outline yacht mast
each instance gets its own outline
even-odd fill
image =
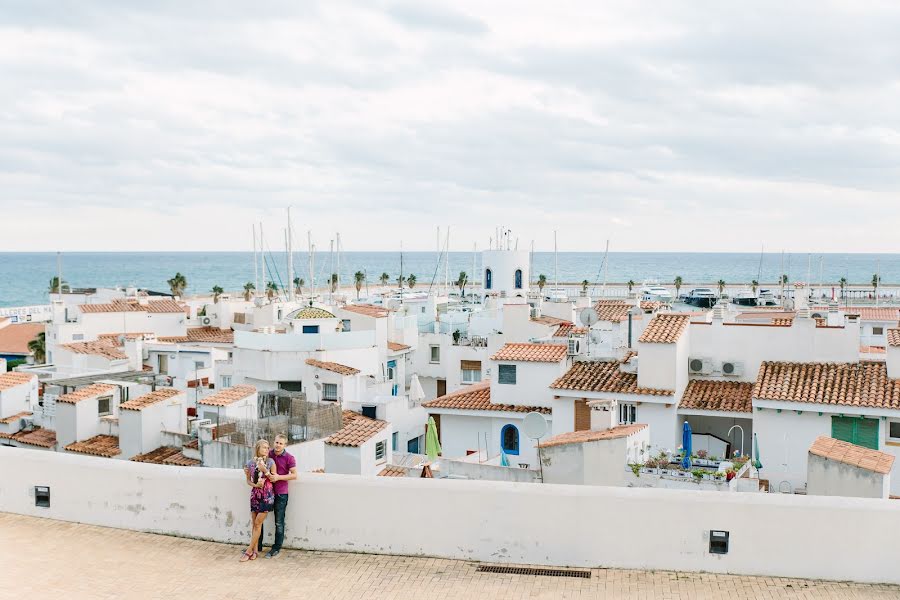
[[[558,264],[557,243],[557,232],[558,231],[554,230],[554,248],[555,270],[555,284],[556,290],[554,290],[558,295],[559,289]]]
[[[308,231],[308,259],[310,283],[309,283],[311,291],[310,298],[311,302],[315,295],[315,290],[316,292],[315,283],[314,258],[314,246],[311,240],[311,231]]]
[[[259,223],[260,235],[260,253],[261,269],[262,281],[261,283],[264,288],[267,284],[265,253],[264,246],[263,227],[262,222]]]
[[[257,257],[257,235],[256,228],[255,224],[252,225],[253,237],[253,255],[254,277],[253,283],[258,293],[259,287],[259,277]]]
[[[602,293],[602,297],[606,298],[607,288],[608,264],[608,260],[609,240],[607,240],[606,245],[604,257],[604,275]]]
[[[287,209],[287,230],[286,235],[287,257],[287,276],[288,292],[287,296],[289,301],[294,301],[294,286],[293,282],[294,276],[293,260],[292,239],[291,213],[291,209],[290,205]]]
[[[340,293],[341,281],[341,247],[340,234],[338,231],[336,234],[337,268],[336,272],[337,276],[337,282],[336,286],[339,293]]]

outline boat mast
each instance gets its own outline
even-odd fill
[[[554,248],[555,270],[555,285],[556,289],[554,292],[558,294],[559,290],[558,264],[557,232],[558,231],[554,230]]]
[[[338,231],[336,234],[337,268],[336,272],[337,276],[337,281],[336,288],[340,294],[341,284],[341,245],[340,234]]]
[[[311,231],[308,231],[308,261],[311,293],[310,298],[311,302],[315,295],[316,291],[315,284],[314,257],[314,246],[311,240]]]
[[[261,283],[264,288],[267,284],[265,253],[264,246],[263,227],[262,222],[259,223],[260,237],[260,253],[261,269],[262,281]]]
[[[287,257],[288,301],[294,301],[294,286],[293,282],[294,276],[292,244],[291,208],[289,205],[287,208],[287,230],[286,235]]]
[[[255,224],[252,225],[253,237],[253,255],[254,277],[253,283],[258,293],[259,287],[259,277],[257,257],[257,235],[256,228]]]
[[[608,259],[609,241],[607,238],[605,252],[603,261],[604,263],[604,275],[602,293],[602,297],[606,298],[607,288],[608,264]]]

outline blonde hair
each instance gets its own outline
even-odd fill
[[[255,447],[254,454],[254,458],[256,458],[260,457],[260,447],[264,444],[269,447],[269,442],[265,439],[260,439],[256,442]]]
[[[275,440],[281,439],[282,440],[286,443],[287,443],[288,439],[286,435],[284,433],[280,433],[275,436]]]

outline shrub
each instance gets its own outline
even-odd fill
[[[698,450],[697,453],[697,457],[700,459],[706,459],[708,455],[708,454],[707,450]]]

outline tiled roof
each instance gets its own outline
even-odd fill
[[[153,392],[125,402],[120,405],[120,410],[142,410],[147,407],[174,397],[183,392],[173,388],[161,388]]]
[[[684,314],[666,312],[657,314],[653,317],[640,337],[638,341],[644,343],[675,343],[686,329],[690,320],[690,315]]]
[[[112,392],[117,389],[117,386],[111,384],[95,383],[84,387],[76,389],[72,392],[60,396],[57,400],[59,402],[75,404],[83,400],[96,397],[102,394]]]
[[[498,404],[490,402],[490,380],[485,380],[479,383],[469,386],[457,391],[424,403],[422,406],[428,408],[513,412],[525,413],[530,412],[540,412],[544,414],[552,413],[551,408]]]
[[[407,473],[406,470],[398,467],[388,466],[381,470],[378,474],[378,476],[385,477],[406,477]]]
[[[881,354],[886,353],[886,348],[883,346],[875,346],[861,345],[859,349],[861,353],[868,353]]]
[[[314,367],[319,368],[340,374],[346,376],[359,374],[361,370],[348,366],[333,362],[329,362],[312,359],[307,359],[306,364]]]
[[[98,435],[91,438],[65,446],[66,451],[110,458],[122,454],[119,445],[119,438],[115,436],[103,435]]]
[[[28,348],[28,343],[36,338],[41,333],[46,329],[44,323],[22,323],[20,324],[13,324],[0,328],[0,354],[31,355],[32,353]]]
[[[647,424],[632,424],[630,425],[621,425],[605,430],[588,430],[569,432],[554,436],[539,444],[541,448],[570,444],[582,443],[603,440],[616,439],[632,435],[646,428]]]
[[[127,312],[170,313],[186,313],[186,307],[171,299],[150,301],[143,305],[133,300],[116,300],[110,303],[100,304],[84,304],[79,306],[82,313]]]
[[[196,466],[202,462],[195,459],[185,457],[179,448],[170,446],[168,447],[164,446],[150,452],[131,457],[131,461],[158,464],[163,464],[181,466]]]
[[[568,350],[567,345],[555,344],[513,343],[507,343],[497,352],[491,358],[491,360],[500,361],[525,362],[560,362],[566,357]]]
[[[894,307],[853,307],[846,309],[848,314],[858,314],[861,320],[876,321],[887,321],[900,322],[900,308]]]
[[[390,311],[383,307],[370,304],[347,304],[341,309],[358,314],[376,318],[381,318],[389,316]]]
[[[0,419],[0,424],[10,424],[20,419],[32,416],[32,412],[28,411],[24,411],[10,416],[2,419]]]
[[[635,394],[661,396],[673,395],[674,391],[649,388],[639,388],[637,381],[637,374],[622,372],[620,368],[620,363],[616,361],[587,361],[574,363],[568,371],[550,385],[550,389],[558,389],[625,394]]]
[[[258,391],[253,385],[237,385],[229,388],[222,389],[213,394],[198,400],[198,403],[209,406],[227,406],[250,396]]]
[[[640,302],[640,308],[645,311],[653,311],[657,310],[662,307],[664,303],[660,301],[652,301],[644,300]]]
[[[896,347],[900,347],[900,328],[892,328],[887,330],[887,341],[889,346]]]
[[[129,357],[121,350],[120,350],[115,339],[109,338],[103,338],[95,341],[82,342],[78,342],[63,344],[60,347],[77,354],[94,355],[101,356],[111,360],[126,359]]]
[[[567,320],[547,315],[542,315],[542,316],[531,318],[531,321],[550,326],[553,326],[565,324],[574,324]]]
[[[330,436],[325,440],[325,444],[337,446],[357,447],[370,440],[387,426],[387,422],[373,419],[354,413],[355,417],[349,420],[349,422],[344,424],[341,429]]]
[[[196,328],[188,328],[186,332],[186,336],[165,336],[157,338],[161,342],[180,343],[201,342],[230,344],[234,343],[234,332],[230,329],[223,329],[215,327],[198,327]]]
[[[184,448],[193,449],[199,449],[199,439],[197,438],[193,438],[192,440],[188,442],[183,445]]]
[[[885,362],[833,363],[806,363],[762,362],[753,391],[753,397],[758,399],[816,403],[832,405],[900,409],[900,380],[888,378]]]
[[[775,318],[771,320],[771,324],[775,326],[789,327],[792,326],[794,318]]]
[[[809,449],[809,453],[821,457],[882,474],[889,474],[895,459],[894,455],[867,448],[825,436],[818,436]]]
[[[594,305],[594,309],[600,321],[611,322],[621,322],[627,320],[629,313],[634,306],[623,302],[617,303],[601,303],[599,302]],[[642,318],[638,315],[635,315],[631,318]]]
[[[27,384],[36,379],[34,374],[25,373],[14,371],[0,373],[0,391]]]
[[[637,356],[638,356],[638,351],[634,350],[628,350],[622,359],[622,364],[628,364],[631,360],[633,358]]]
[[[679,404],[679,408],[717,411],[743,412],[752,413],[752,399],[753,383],[722,380],[711,380],[693,379],[689,383],[683,394]]]
[[[56,431],[42,428],[28,432],[16,434],[15,439],[17,442],[38,447],[50,448],[56,445]]]
[[[563,323],[558,326],[552,337],[561,338],[565,338],[573,336],[583,336],[587,334],[588,328],[586,327],[576,326],[571,323]]]
[[[411,348],[411,346],[396,342],[388,341],[387,346],[388,350],[395,352],[399,352],[407,350]]]
[[[291,313],[287,317],[288,320],[304,320],[327,319],[331,319],[336,318],[334,314],[321,308],[309,306],[311,307],[305,307]]]

